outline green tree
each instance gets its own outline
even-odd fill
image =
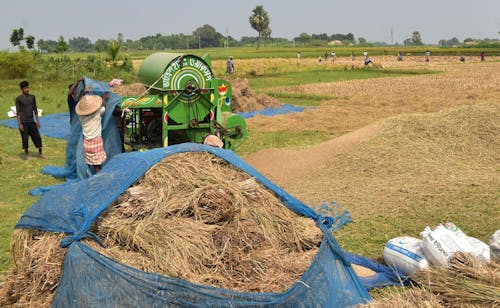
[[[34,47],[35,37],[31,35],[30,35],[25,38],[26,46],[29,50],[32,50]]]
[[[61,54],[65,52],[69,49],[69,45],[68,44],[65,40],[63,36],[62,35],[58,38],[60,39],[57,41],[56,49],[56,53],[61,53]]]
[[[362,45],[367,44],[367,40],[363,37],[359,37],[358,40],[359,44]]]
[[[94,49],[94,45],[92,43],[89,38],[83,37],[72,37],[74,38],[68,40],[69,46],[73,51],[88,52],[93,50]]]
[[[417,31],[415,31],[412,33],[412,37],[411,40],[414,45],[423,45],[421,34]]]
[[[200,27],[193,31],[193,35],[197,37],[198,39],[199,47],[218,47],[223,46],[220,44],[224,38],[224,36],[220,33],[215,30],[215,28],[207,24],[203,25],[205,26]]]
[[[10,41],[15,47],[20,45],[24,38],[24,29],[22,28],[18,28],[20,29],[13,29],[13,30],[10,37]]]
[[[100,58],[100,53],[106,50],[107,50],[109,44],[109,40],[99,39],[95,42],[94,47],[95,45],[95,49],[98,53]]]
[[[116,63],[119,57],[118,56],[122,45],[117,42],[118,41],[112,40],[111,41],[106,50],[110,58],[113,65],[116,65]]]
[[[262,38],[266,38],[266,34],[270,36],[271,30],[269,27],[270,23],[270,19],[267,12],[264,9],[262,5],[258,5],[252,12],[253,13],[249,18],[249,22],[252,28],[258,32],[258,36],[259,38],[257,44],[257,49],[259,49]]]
[[[294,38],[294,41],[304,43],[309,41],[310,39],[311,41],[311,36],[309,34],[305,33],[301,33],[300,35],[299,33],[299,36]]]
[[[53,40],[45,40],[41,39],[37,41],[37,45],[39,50],[47,53],[51,53],[56,52],[56,50],[57,42]]]

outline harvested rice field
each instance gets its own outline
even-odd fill
[[[452,221],[469,235],[487,243],[490,235],[500,227],[499,175],[500,149],[500,58],[490,57],[485,63],[473,58],[462,64],[454,57],[433,57],[427,64],[422,57],[408,56],[401,63],[391,56],[372,57],[377,68],[422,70],[426,74],[274,87],[253,91],[246,80],[233,80],[242,111],[277,105],[277,101],[264,93],[281,93],[327,97],[316,106],[297,113],[267,117],[259,115],[247,120],[250,136],[280,133],[291,136],[306,131],[331,134],[334,138],[312,144],[304,140],[294,147],[270,148],[241,155],[243,159],[277,185],[313,208],[333,202],[351,214],[352,221],[333,233],[342,247],[347,251],[380,261],[385,243],[392,238],[405,235],[417,237],[424,227]],[[195,283],[243,292],[284,292],[305,273],[321,242],[321,232],[312,221],[299,216],[284,207],[277,198],[246,174],[240,172],[220,159],[210,155],[189,153],[168,157],[153,167],[138,181],[124,192],[93,225],[91,231],[97,234],[108,248],[104,249],[93,241],[83,241],[111,259],[141,270],[183,279]],[[500,306],[498,263],[476,264],[465,256],[458,256],[452,268],[426,272],[414,277],[415,286],[374,292],[372,307],[417,306],[442,307],[479,306]],[[64,235],[16,229],[11,242],[14,268],[0,287],[0,306],[50,306],[60,275],[65,252],[58,244]],[[264,75],[279,66],[284,70],[297,69],[296,59],[252,60],[238,60],[240,70]],[[363,70],[362,60],[340,57],[333,63],[318,63],[313,59],[302,59],[301,67],[331,65],[333,70]],[[137,84],[121,89],[121,95],[142,94],[143,86]],[[359,276],[373,274],[367,268],[354,268]],[[214,60],[214,66],[224,64]],[[462,289],[472,285],[477,289]]]
[[[488,243],[490,237],[500,226],[499,174],[500,156],[500,64],[497,58],[487,62],[473,61],[461,64],[454,57],[436,57],[426,64],[422,59],[407,57],[400,63],[389,57],[374,57],[374,61],[384,67],[414,68],[435,71],[434,74],[346,81],[275,88],[271,92],[279,92],[335,96],[317,106],[298,113],[270,118],[259,116],[249,119],[249,129],[260,134],[283,132],[297,133],[306,130],[334,133],[339,137],[310,146],[281,149],[266,149],[244,156],[245,160],[273,181],[301,200],[316,207],[334,201],[352,214],[353,222],[334,233],[344,249],[381,261],[383,247],[389,239],[404,235],[416,237],[426,227],[450,221],[458,225],[469,235]],[[467,298],[467,293],[456,286],[447,286],[435,278],[445,275],[441,272],[425,281],[429,284],[433,279],[448,291],[450,299],[443,295],[443,290],[423,283],[424,288],[406,288],[403,294],[399,289],[374,292],[374,307],[414,306],[447,307],[500,305],[497,264],[491,264],[489,281],[479,281],[479,288],[487,294],[496,294],[486,303]],[[352,59],[342,58],[334,65],[350,65]]]

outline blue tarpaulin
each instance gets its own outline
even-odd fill
[[[69,113],[61,113],[59,114],[51,114],[40,117],[41,126],[40,133],[45,136],[56,138],[68,138],[71,132],[70,117]],[[237,112],[244,118],[250,118],[256,115],[271,116],[292,113],[304,111],[304,107],[287,104],[285,104],[278,108],[267,108],[260,110],[248,112]],[[0,121],[0,125],[1,125],[13,128],[18,128],[17,121],[15,118]]]
[[[354,272],[345,254],[331,233],[331,228],[339,221],[346,221],[344,213],[339,217],[322,216],[271,182],[231,151],[203,145],[187,143],[147,151],[116,154],[98,174],[78,181],[55,187],[47,192],[23,214],[16,227],[66,233],[67,237],[62,240],[61,245],[68,248],[61,278],[57,288],[53,303],[53,307],[163,307],[167,306],[182,307],[201,306],[205,307],[238,306],[282,306],[305,307],[345,307],[367,302],[370,298],[366,290]],[[207,152],[222,158],[237,168],[253,177],[276,195],[290,210],[314,220],[323,233],[323,240],[319,250],[307,271],[290,289],[282,293],[254,293],[238,292],[195,284],[182,280],[140,271],[114,261],[102,255],[79,240],[83,238],[98,238],[88,230],[99,215],[124,191],[146,172],[151,167],[166,156],[182,152]]]
[[[248,112],[240,112],[236,114],[238,114],[244,118],[250,118],[257,115],[270,116],[300,112],[304,111],[304,107],[300,106],[297,106],[289,104],[284,104],[277,108],[272,108],[268,107],[261,110],[259,110]]]
[[[70,120],[69,113],[61,113],[57,114],[50,114],[39,117],[40,123],[40,128],[39,130],[41,135],[62,139],[66,139],[70,132]],[[0,125],[6,126],[12,128],[18,129],[18,124],[16,118],[10,118],[12,119],[1,120]]]
[[[399,286],[408,285],[410,281],[408,277],[404,275],[401,271],[396,268],[392,268],[375,261],[359,255],[347,252],[345,252],[346,258],[350,263],[362,266],[371,270],[375,272],[373,275],[365,277],[359,277],[362,284],[365,288],[369,290],[375,288],[390,286]]]

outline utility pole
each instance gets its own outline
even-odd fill
[[[199,45],[198,43],[198,49],[201,49],[201,35],[199,35],[198,37],[198,41]]]
[[[394,39],[393,28],[391,25],[391,31],[390,29],[391,33],[390,31],[391,35],[391,45],[394,45]]]
[[[228,28],[226,28],[226,48],[230,47],[229,46],[229,41]]]

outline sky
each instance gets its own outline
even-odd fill
[[[223,35],[227,34],[239,40],[242,36],[256,36],[257,32],[251,28],[248,19],[256,5],[263,5],[270,18],[271,36],[292,39],[302,33],[313,34],[343,34],[352,33],[357,38],[362,37],[371,42],[401,43],[415,31],[419,32],[425,44],[437,44],[440,39],[449,39],[456,37],[461,41],[467,38],[485,39],[483,38],[500,39],[500,0],[483,0],[475,1],[453,0],[419,0],[415,1],[399,0],[359,0],[355,1],[286,0],[228,0],[208,1],[186,0],[179,1],[163,0],[141,0],[137,1],[93,0],[79,1],[49,0],[2,0],[0,14],[0,50],[13,49],[9,39],[13,29],[23,28],[25,36],[33,34],[36,42],[40,39],[57,41],[61,35],[67,40],[76,37],[85,37],[94,42],[98,39],[116,39],[118,33],[123,33],[125,39],[137,40],[142,37],[159,33],[164,35],[177,34],[190,34],[197,28],[207,24],[212,26]]]

